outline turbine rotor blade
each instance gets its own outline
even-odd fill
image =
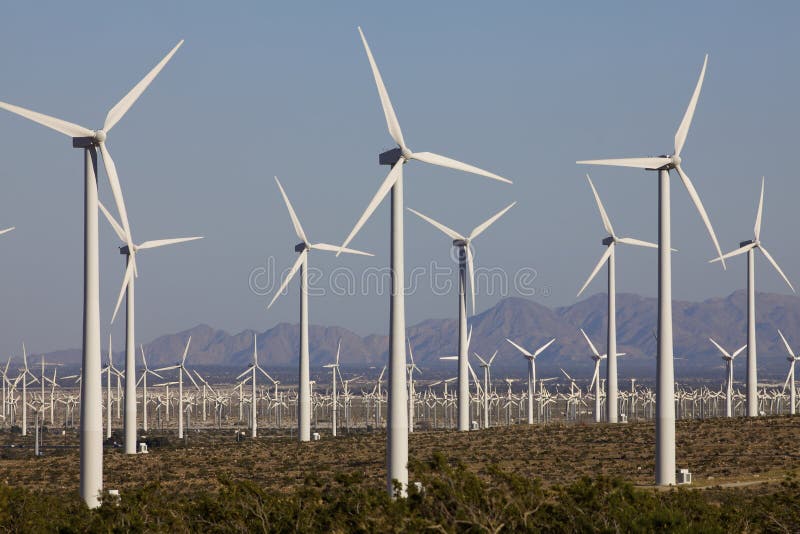
[[[757,213],[754,229],[754,235],[757,242],[760,238],[760,234],[762,222],[763,207],[764,195],[764,177],[762,177],[762,180],[760,198]]]
[[[794,358],[795,356],[788,342],[782,333],[780,329],[778,329],[778,332],[790,356]]]
[[[733,357],[722,347],[712,338],[709,338],[709,339],[723,355],[729,358]]]
[[[712,263],[719,261],[723,259],[728,259],[735,256],[742,254],[756,247],[756,243],[751,243],[735,250],[725,254],[721,257],[718,257],[708,261]]]
[[[184,42],[185,41],[181,40],[149,73],[126,94],[107,114],[104,124],[103,129],[107,134],[113,127],[125,114],[133,105]]]
[[[321,250],[335,252],[339,252],[372,257],[374,256],[374,254],[350,248],[345,248],[335,245],[324,243],[317,243],[310,245],[311,249]]]
[[[615,236],[615,234],[609,218],[599,196],[599,195],[589,175],[587,173],[586,177],[592,190],[598,209],[600,213],[604,228],[609,235],[613,237]]]
[[[118,312],[123,298],[128,287],[132,274],[132,264],[130,261],[126,267],[126,268],[123,280],[118,297],[114,311],[112,316],[111,323],[113,323]]]
[[[580,329],[580,330],[590,347],[594,355],[600,358],[600,355],[598,351],[588,336],[583,329]]]
[[[400,126],[379,70],[366,39],[362,29],[358,26],[358,30],[368,58],[378,91],[387,124],[388,130],[392,138],[404,152],[407,150]]]
[[[94,137],[94,132],[84,127],[56,118],[4,102],[0,102],[0,108],[25,118],[54,130],[71,137]]]
[[[583,292],[588,286],[614,251],[615,242],[612,242],[607,248],[605,252],[601,256],[598,262],[584,284],[578,292],[577,296],[580,296]]]
[[[643,157],[641,158],[602,159],[596,160],[587,160],[577,161],[576,164],[615,166],[629,167],[645,169],[658,169],[672,163],[672,159],[664,157]]]
[[[101,201],[98,200],[98,205],[101,211],[105,217],[120,240],[124,242],[126,241],[125,233],[123,229],[120,225],[114,218]]]
[[[703,83],[707,65],[708,57],[706,53],[700,75],[686,111],[677,131],[675,137],[674,147],[676,156],[679,156],[684,145],[693,117]]]
[[[410,155],[410,158],[416,160],[431,164],[478,175],[510,184],[513,182],[496,174],[462,162],[443,156],[429,152],[415,152]]]
[[[524,355],[528,357],[533,357],[533,354],[532,354],[524,348],[519,345],[513,341],[507,338],[506,337],[506,341],[513,345],[515,347]]]
[[[789,280],[781,269],[777,263],[769,253],[763,246],[759,245],[758,249],[760,250],[787,284],[794,293],[796,292],[793,286]]]
[[[15,229],[17,227],[8,227],[10,228],[5,228],[7,229],[0,230],[0,235],[2,235],[11,231]]]
[[[344,249],[358,232],[375,210],[380,203],[390,191],[393,186],[402,175],[402,168],[404,161],[400,158],[392,168],[365,210],[350,233],[341,246]]]
[[[533,355],[534,359],[536,357],[549,347],[551,344],[555,342],[556,338],[552,338],[552,339],[538,349],[537,349]]]
[[[476,305],[475,298],[476,290],[475,286],[474,267],[474,260],[470,245],[468,242],[465,247],[468,276],[469,280],[470,292],[470,297],[472,305],[472,314],[475,315]]]
[[[204,237],[198,236],[199,237],[194,237],[176,238],[146,241],[136,247],[138,250],[162,247],[164,246],[186,242],[202,239]]]
[[[306,255],[307,251],[304,250],[298,257],[289,272],[286,276],[267,307],[269,309],[281,294],[301,266]]]
[[[654,243],[641,240],[633,238],[625,237],[620,238],[616,238],[616,242],[635,246],[639,246],[651,248],[658,248],[658,245]]]
[[[724,268],[726,268],[725,262],[722,258],[722,253],[710,220],[699,196],[692,182],[679,165],[674,166],[680,177],[704,223],[713,243]]]
[[[466,240],[466,238],[454,230],[439,222],[411,208],[406,209],[411,212],[441,231],[449,237],[454,240],[460,239],[462,240]]]
[[[309,243],[305,233],[288,197],[276,175],[275,179],[288,211],[297,236],[302,241],[307,244]]]
[[[125,233],[125,241],[132,253],[135,249],[133,243],[125,204],[115,165],[111,156],[104,143],[99,143],[104,163],[109,180],[122,227]],[[136,267],[134,262],[134,273],[138,275]]]
[[[503,215],[515,205],[516,201],[510,204],[491,217],[481,224],[473,229],[469,236],[470,241],[477,237],[487,229]]]

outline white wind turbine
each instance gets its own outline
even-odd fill
[[[466,288],[469,284],[473,315],[475,310],[474,261],[471,245],[473,241],[517,203],[513,202],[479,225],[475,227],[469,235],[465,236],[409,207],[408,210],[441,231],[451,239],[453,246],[458,250],[459,265],[458,322],[459,341],[458,360],[458,431],[469,431],[469,388],[466,295]]]
[[[618,423],[618,378],[616,352],[617,339],[616,334],[616,288],[615,277],[616,243],[646,247],[657,248],[656,244],[628,237],[619,237],[615,234],[609,218],[593,183],[587,173],[587,179],[592,190],[602,221],[604,228],[609,235],[601,241],[607,248],[577,295],[579,297],[597,274],[603,265],[607,263],[608,272],[607,287],[608,298],[607,319],[607,349],[609,356],[607,362],[607,401],[606,405],[607,419],[608,423]]]
[[[682,169],[680,155],[690,127],[705,75],[708,56],[706,55],[700,75],[687,109],[675,135],[673,156],[578,161],[577,163],[629,167],[658,171],[659,181],[659,205],[658,209],[659,225],[659,270],[658,279],[659,291],[657,375],[656,408],[656,446],[655,479],[657,485],[675,485],[675,422],[673,340],[672,328],[671,252],[670,193],[669,170],[676,171],[700,215],[720,257],[722,254],[709,218],[692,182]]]
[[[408,483],[408,439],[405,338],[404,274],[403,199],[403,165],[409,161],[414,160],[480,175],[507,183],[511,182],[495,174],[461,162],[429,152],[412,152],[405,143],[399,123],[377,65],[364,35],[359,26],[359,31],[375,80],[390,135],[399,147],[383,153],[379,156],[379,164],[392,166],[392,168],[342,246],[346,247],[391,189],[391,255],[392,289],[390,301],[390,353],[389,376],[389,422],[387,426],[387,489],[390,495],[395,496],[394,482],[400,483],[401,495],[405,495],[405,489]]]
[[[795,289],[772,256],[762,245],[760,238],[763,210],[764,192],[764,178],[762,178],[761,191],[754,229],[754,239],[741,242],[739,248],[722,256],[722,260],[747,252],[747,360],[747,415],[751,417],[758,416],[757,356],[756,343],[755,298],[754,262],[756,248],[762,253],[794,293]],[[721,260],[717,258],[709,261],[713,262]]]
[[[415,393],[413,372],[421,372],[419,368],[414,361],[412,348],[410,340],[407,338],[408,349],[410,361],[407,365],[409,397],[408,402],[408,409],[409,407],[408,415],[409,433],[413,433],[414,428],[415,402]]]
[[[116,168],[106,146],[106,136],[134,104],[183,43],[182,39],[164,58],[109,111],[101,129],[93,130],[56,118],[0,101],[0,108],[21,116],[72,138],[74,148],[84,149],[84,290],[82,367],[86,379],[81,382],[81,398],[80,495],[88,507],[95,508],[100,505],[99,497],[102,489],[102,440],[101,381],[100,370],[101,362],[99,300],[99,267],[97,205],[97,148],[100,150],[120,217],[127,234],[128,222]]]
[[[557,338],[553,338],[549,341],[540,347],[533,353],[532,353],[506,337],[506,341],[507,341],[520,351],[524,357],[528,359],[528,416],[528,424],[533,424],[533,401],[535,394],[536,368],[536,358],[554,342]]]
[[[143,371],[139,380],[143,387],[142,408],[142,428],[144,432],[148,432],[148,422],[147,407],[148,401],[147,378],[149,374],[163,380],[165,379],[155,371],[149,369],[143,348],[143,347],[140,343],[140,351],[143,364]]]
[[[583,329],[580,330],[589,345],[592,352],[591,357],[595,363],[594,370],[591,382],[589,386],[589,391],[595,386],[595,407],[594,414],[595,422],[597,423],[601,422],[601,390],[599,376],[599,369],[601,360],[607,359],[607,354],[600,354]]]
[[[331,364],[327,364],[322,367],[326,368],[330,368],[332,372],[332,397],[331,416],[332,436],[337,437],[337,417],[338,399],[337,392],[336,375],[339,370],[339,361],[341,345],[341,338],[339,338],[337,345],[337,351],[336,353],[335,362]]]
[[[183,387],[183,375],[185,374],[199,391],[199,387],[189,371],[186,369],[185,364],[191,340],[191,335],[188,339],[180,362],[174,365],[156,369],[157,372],[171,370],[178,370],[178,384],[179,388],[178,399],[178,438],[181,439],[184,437],[184,428],[183,421],[184,417],[183,404],[184,400]],[[168,397],[166,402],[169,402]]]
[[[484,425],[484,429],[489,428],[489,411],[490,373],[491,373],[490,369],[493,362],[498,353],[497,349],[490,358],[486,360],[476,353],[473,354],[481,361],[480,367],[482,367],[484,376],[483,397],[484,407],[483,411]]]
[[[307,286],[308,264],[309,251],[316,250],[335,252],[344,252],[357,255],[372,256],[372,254],[356,250],[323,243],[310,243],[292,206],[279,180],[274,177],[287,208],[296,234],[302,242],[295,246],[295,251],[300,254],[267,307],[269,308],[277,300],[296,273],[300,270],[300,336],[298,410],[298,437],[300,441],[311,441],[311,408],[309,347],[308,336],[308,290]]]
[[[236,377],[237,380],[241,379],[244,375],[250,374],[252,391],[251,390],[252,400],[250,412],[251,422],[251,438],[257,438],[257,404],[256,379],[257,371],[261,372],[267,379],[274,383],[276,381],[258,364],[257,347],[257,334],[254,333],[254,340],[253,363],[242,373]]]
[[[790,364],[790,369],[783,387],[784,392],[788,384],[790,388],[790,414],[795,416],[796,408],[796,396],[795,373],[795,366],[800,357],[793,352],[788,342],[780,330],[777,330],[786,348],[789,355],[787,358]]]
[[[27,436],[27,386],[28,382],[27,378],[29,375],[32,379],[32,382],[40,382],[30,370],[27,361],[27,356],[25,344],[22,344],[23,354],[23,367],[21,375],[22,381],[22,425],[21,436]]]
[[[733,395],[733,361],[748,345],[744,345],[731,354],[717,343],[714,339],[710,338],[709,339],[717,348],[722,353],[722,357],[726,364],[726,417],[730,418],[733,414],[733,407],[732,403]]]
[[[135,293],[136,253],[141,250],[156,248],[201,239],[203,237],[188,237],[145,241],[140,244],[126,244],[118,248],[120,253],[126,257],[126,265],[123,280],[111,320],[113,324],[124,295],[126,299],[126,346],[125,369],[125,408],[124,431],[124,454],[136,454],[136,441],[137,416],[136,393],[135,334]],[[126,229],[118,223],[102,203],[97,201],[100,209],[120,240],[125,243],[133,243],[130,228]]]

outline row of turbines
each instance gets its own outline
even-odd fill
[[[182,40],[108,112],[102,128],[95,130],[0,101],[0,107],[72,138],[72,147],[84,150],[84,258],[83,347],[80,392],[80,423],[81,449],[80,494],[89,507],[97,507],[102,486],[103,405],[100,332],[98,214],[100,210],[124,245],[119,250],[127,258],[123,280],[112,321],[126,296],[125,404],[124,451],[130,454],[136,453],[137,387],[134,318],[134,280],[138,276],[137,251],[193,240],[199,237],[147,241],[135,246],[117,170],[107,146],[107,136],[181,47]],[[683,170],[681,154],[695,111],[707,66],[707,55],[688,107],[676,133],[672,155],[638,158],[578,161],[582,164],[633,167],[658,172],[658,243],[616,236],[593,183],[589,180],[607,236],[602,242],[607,248],[582,288],[581,293],[605,264],[608,272],[608,323],[606,357],[592,346],[596,362],[593,384],[596,418],[603,402],[608,423],[619,422],[620,391],[618,385],[615,308],[615,252],[617,243],[658,249],[659,263],[658,275],[657,380],[654,396],[656,431],[656,485],[675,484],[675,391],[672,322],[670,194],[670,172],[678,175],[703,220],[717,253],[715,259],[725,267],[725,260],[742,253],[748,256],[747,415],[758,415],[759,398],[757,374],[754,303],[754,253],[758,248],[790,286],[788,279],[759,240],[763,205],[763,182],[753,240],[742,242],[738,249],[723,255],[707,213],[691,180]],[[379,163],[391,169],[342,244],[312,243],[307,237],[281,183],[275,179],[300,243],[295,246],[298,257],[269,306],[298,272],[300,288],[300,338],[297,404],[298,439],[310,441],[312,401],[309,358],[307,276],[310,251],[370,255],[348,246],[381,203],[391,193],[390,236],[390,264],[393,282],[390,297],[390,345],[387,369],[387,491],[395,496],[395,487],[408,487],[408,436],[414,414],[409,397],[414,398],[413,379],[406,352],[404,269],[404,166],[413,160],[465,172],[506,184],[512,182],[499,175],[435,153],[412,151],[407,145],[379,69],[362,29],[358,29],[376,85],[390,136],[398,146],[379,155]],[[470,378],[467,294],[473,314],[475,310],[472,241],[514,206],[513,202],[464,236],[429,216],[410,210],[446,235],[457,250],[459,260],[457,385],[456,390],[457,430],[470,430]],[[117,212],[115,218],[98,199],[97,151],[101,154]],[[184,402],[184,375],[199,390],[195,377],[184,367],[188,346],[181,361],[163,371],[178,371],[179,403]],[[256,374],[268,375],[255,359],[249,370],[252,389],[256,387]],[[530,361],[529,388],[535,383],[535,355],[518,346]],[[600,392],[599,360],[606,360],[605,392]],[[535,395],[531,388],[526,396],[530,419]],[[185,410],[178,408],[178,419],[182,419]],[[110,363],[105,373],[110,381]]]

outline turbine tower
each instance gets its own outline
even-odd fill
[[[337,437],[337,408],[338,400],[336,379],[336,375],[339,370],[339,361],[341,345],[341,336],[337,343],[337,350],[335,360],[335,362],[331,364],[326,364],[322,366],[325,368],[330,368],[332,373],[332,394],[331,417],[332,437]]]
[[[754,228],[754,239],[741,242],[739,248],[709,262],[714,262],[742,254],[747,252],[747,381],[746,385],[747,403],[747,416],[752,417],[758,416],[757,358],[756,341],[755,296],[754,262],[756,248],[762,253],[794,293],[795,289],[772,256],[762,245],[760,238],[763,210],[764,191],[764,178],[762,177],[761,191]]]
[[[733,392],[733,362],[736,356],[737,356],[745,349],[747,345],[744,345],[731,354],[717,343],[714,339],[710,338],[709,339],[717,348],[722,353],[722,357],[726,364],[726,417],[731,418],[733,415],[733,406],[732,402]]]
[[[127,234],[129,229],[127,217],[115,165],[106,146],[107,135],[134,104],[183,43],[182,39],[161,61],[108,112],[102,128],[94,131],[85,127],[0,101],[0,108],[21,116],[72,138],[73,146],[84,150],[84,287],[82,367],[80,435],[80,495],[89,508],[97,508],[100,504],[99,496],[102,490],[102,437],[100,320],[99,307],[99,280],[97,166],[97,149],[100,150],[120,217]]]
[[[601,241],[607,248],[577,295],[579,297],[606,262],[608,267],[608,288],[607,351],[608,355],[607,366],[607,400],[606,405],[607,419],[609,423],[618,423],[618,380],[616,350],[617,341],[616,336],[616,290],[615,275],[616,253],[615,245],[619,243],[646,247],[657,248],[656,244],[628,237],[617,237],[595,187],[588,174],[587,179],[594,195],[604,228],[609,235]]]
[[[400,483],[400,495],[404,495],[408,482],[408,436],[405,337],[404,275],[403,196],[403,164],[413,160],[480,175],[507,183],[512,182],[500,176],[467,164],[429,152],[412,152],[406,145],[387,91],[364,34],[359,26],[359,31],[375,80],[390,135],[399,147],[380,154],[379,164],[392,166],[390,171],[342,246],[346,247],[391,189],[391,256],[392,288],[390,304],[389,422],[387,426],[387,490],[391,496],[395,496],[394,482]]]
[[[475,292],[473,255],[471,245],[473,240],[481,234],[517,203],[513,202],[491,217],[473,229],[471,233],[466,237],[429,217],[413,209],[407,208],[413,213],[441,231],[451,239],[454,247],[458,250],[459,266],[458,323],[459,340],[458,361],[458,431],[468,431],[470,422],[469,369],[468,355],[466,299],[467,275],[469,276],[470,297],[473,316],[475,312]]]
[[[124,245],[119,248],[120,254],[124,255],[126,260],[123,280],[111,320],[113,324],[124,295],[126,299],[126,338],[125,383],[124,454],[136,454],[137,405],[136,400],[136,391],[137,383],[136,379],[135,324],[135,293],[134,274],[136,270],[136,253],[140,250],[155,248],[201,239],[201,237],[178,238],[146,241],[138,245]],[[118,237],[122,242],[132,243],[133,239],[129,227],[127,232],[114,218],[102,203],[97,201],[100,209]]]
[[[296,273],[300,269],[300,345],[299,368],[298,415],[298,437],[300,442],[311,441],[311,404],[308,333],[308,289],[307,285],[308,263],[308,256],[310,251],[317,250],[348,253],[367,256],[372,256],[372,254],[356,250],[343,248],[334,245],[323,243],[317,243],[313,244],[309,242],[297,216],[279,180],[274,177],[287,208],[296,234],[301,242],[295,246],[295,251],[300,254],[269,304],[268,309],[277,300]]]
[[[656,409],[656,439],[655,484],[660,485],[674,485],[676,480],[675,463],[675,392],[672,324],[671,256],[670,189],[670,170],[676,171],[693,202],[705,225],[719,256],[722,254],[708,215],[692,182],[681,167],[681,153],[690,127],[705,75],[708,56],[706,55],[700,75],[687,109],[675,135],[674,144],[674,154],[670,156],[578,161],[577,164],[591,164],[630,167],[658,171],[659,262],[658,281],[658,337]]]

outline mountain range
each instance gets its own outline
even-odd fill
[[[583,328],[601,352],[605,351],[607,294],[597,294],[569,306],[549,308],[535,301],[516,297],[504,299],[470,319],[473,330],[471,350],[486,357],[499,350],[492,370],[522,375],[526,368],[525,359],[504,339],[508,337],[531,351],[555,336],[556,342],[537,359],[538,376],[558,375],[560,367],[577,377],[591,372],[592,364],[589,349],[578,329]],[[676,377],[723,377],[723,360],[707,338],[711,337],[731,351],[746,343],[746,292],[738,291],[724,298],[713,298],[701,302],[673,301],[675,363]],[[252,359],[254,330],[246,330],[233,334],[202,324],[185,331],[164,335],[143,346],[151,367],[174,363],[181,356],[188,336],[192,337],[188,360],[189,365],[245,368]],[[618,351],[627,354],[619,361],[620,376],[655,376],[657,302],[655,298],[623,293],[617,295]],[[800,349],[800,297],[758,292],[756,299],[756,316],[760,377],[782,380],[788,370],[786,351],[777,333],[778,328]],[[311,369],[333,361],[338,339],[342,342],[342,372],[347,368],[382,367],[388,359],[389,336],[376,334],[363,337],[342,327],[310,325],[309,330]],[[424,369],[457,370],[454,362],[440,361],[439,356],[456,354],[457,346],[457,325],[455,319],[429,319],[407,328],[417,365]],[[259,361],[266,368],[288,368],[296,365],[299,340],[299,325],[282,323],[258,334]],[[72,349],[45,354],[46,360],[75,365],[80,363],[80,350]],[[735,372],[740,375],[744,373],[745,353],[736,359]]]

